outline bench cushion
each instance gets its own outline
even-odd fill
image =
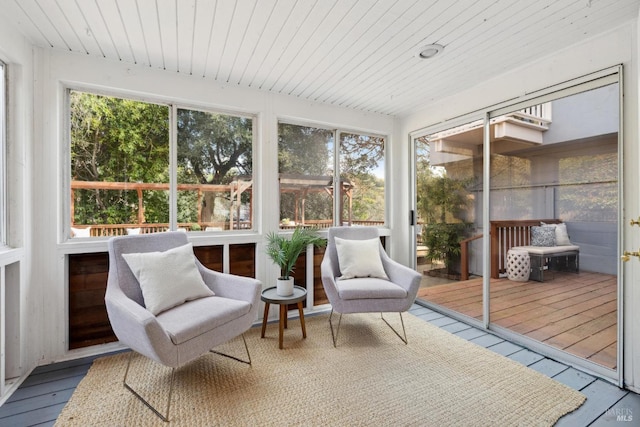
[[[579,246],[573,245],[564,245],[562,246],[553,246],[549,247],[539,246],[520,246],[510,248],[513,250],[525,250],[531,254],[544,255],[560,253],[565,252],[579,252]]]

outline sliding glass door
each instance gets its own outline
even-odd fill
[[[478,321],[482,321],[482,269],[480,252],[482,229],[481,218],[478,214],[482,212],[482,200],[481,196],[482,182],[483,120],[474,120],[446,129],[415,138],[416,195],[416,268],[422,275],[422,284],[418,297],[436,304],[443,308]]]
[[[490,205],[492,262],[490,297],[490,320],[492,324],[522,335],[545,345],[612,370],[617,367],[617,293],[619,193],[618,137],[619,131],[619,86],[615,83],[591,89],[492,117]]]
[[[419,301],[469,323],[488,328],[512,340],[550,356],[583,366],[614,379],[620,370],[619,343],[620,297],[621,198],[620,87],[616,71],[572,85],[568,84],[535,98],[485,112],[485,118],[425,130],[413,134],[416,224],[413,228],[416,240],[416,267],[423,275],[423,285],[419,293]]]

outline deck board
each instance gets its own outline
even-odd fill
[[[586,272],[579,273],[555,272],[552,279],[542,282],[514,282],[504,278],[490,280],[490,302],[491,322],[495,324],[612,369],[616,368],[617,336],[617,284],[615,276],[598,273]],[[475,278],[470,280],[420,288],[418,298],[481,320],[483,315],[482,296],[482,278]]]

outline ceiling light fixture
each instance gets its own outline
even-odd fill
[[[418,50],[417,57],[421,59],[427,59],[432,58],[441,52],[444,48],[444,46],[439,44],[430,44],[422,47]]]

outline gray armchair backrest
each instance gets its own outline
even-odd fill
[[[143,298],[140,286],[137,280],[122,255],[124,253],[162,252],[177,247],[182,246],[188,243],[188,239],[186,233],[182,232],[163,232],[157,233],[112,237],[108,242],[109,258],[109,273],[107,287],[117,286],[124,292],[126,296],[135,301],[142,306],[144,306]]]
[[[331,227],[328,231],[328,238],[326,251],[331,260],[331,263],[333,268],[334,278],[340,275],[339,263],[334,238],[337,237],[344,239],[355,240],[366,240],[374,238],[379,238],[379,232],[377,228],[373,227],[361,227],[344,226],[340,227]]]

